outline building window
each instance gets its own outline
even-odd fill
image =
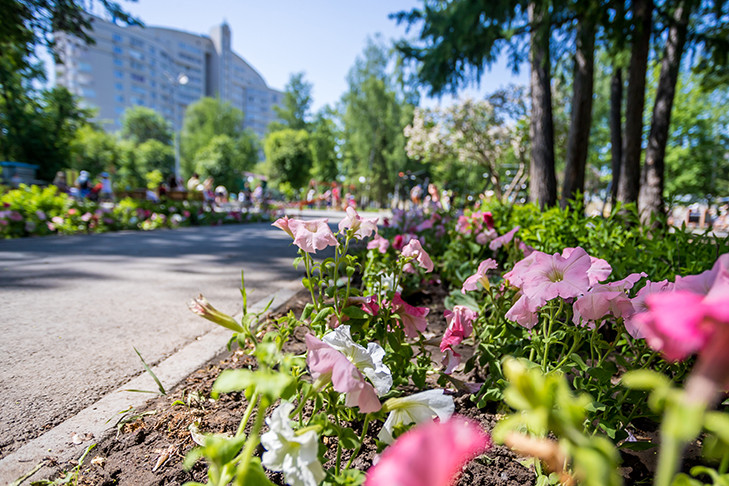
[[[144,42],[140,39],[133,37],[130,38],[130,43],[131,45],[136,47],[140,47],[144,45]]]
[[[123,51],[121,47],[117,46],[114,46],[113,48],[113,52],[116,54],[122,54]]]
[[[118,58],[114,58],[114,65],[119,66],[123,66],[123,63],[122,59]]]
[[[88,98],[92,98],[96,96],[95,90],[88,88],[82,88],[81,91],[81,95],[84,97]]]
[[[146,95],[146,91],[145,89],[141,87],[136,85],[132,85],[130,89],[131,89],[132,92],[143,95]]]
[[[144,60],[144,56],[142,52],[132,49],[129,51],[129,55],[133,58],[141,61]]]
[[[122,115],[123,114],[125,110],[124,107],[118,106],[116,108],[115,106],[115,111],[118,115]]]
[[[79,71],[84,72],[90,72],[92,71],[92,67],[89,63],[83,62],[79,62],[78,67]]]
[[[141,82],[139,83],[144,83],[145,80],[144,76],[139,75],[131,72],[130,77],[133,81]]]
[[[114,70],[114,75],[116,78],[123,79],[124,76],[122,71],[116,70]]]
[[[130,67],[137,70],[142,71],[144,70],[144,64],[136,61],[131,60],[133,61],[130,61]]]
[[[115,97],[115,101],[119,103],[124,103],[124,96],[120,95],[116,95]]]
[[[122,36],[118,34],[114,33],[112,36],[112,40],[115,42],[121,42],[122,40]]]
[[[115,89],[120,91],[124,89],[123,84],[121,83],[115,83]]]

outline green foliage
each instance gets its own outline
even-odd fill
[[[124,113],[122,120],[121,138],[130,140],[134,143],[138,145],[150,140],[155,140],[164,145],[171,145],[173,136],[168,123],[161,115],[154,110],[150,108],[142,106],[136,106],[127,109]]]
[[[257,160],[257,153],[255,141],[250,137],[242,136],[236,140],[227,135],[217,135],[211,139],[207,145],[199,150],[195,156],[194,169],[202,178],[213,177],[216,185],[222,185],[232,191],[237,191],[243,178],[242,172],[251,169]]]
[[[284,97],[282,102],[282,106],[274,106],[274,110],[279,120],[271,123],[268,129],[270,132],[288,128],[294,130],[309,130],[310,114],[312,100],[311,93],[313,86],[310,82],[305,81],[303,72],[291,74],[285,89]]]
[[[335,181],[338,174],[338,158],[337,151],[338,145],[336,124],[333,113],[322,112],[317,115],[314,121],[311,125],[309,144],[312,156],[312,176],[315,180],[328,182]]]
[[[70,167],[77,170],[87,170],[93,175],[99,174],[100,172],[109,171],[120,165],[121,151],[118,141],[113,135],[109,134],[102,130],[99,130],[90,125],[85,125],[78,130],[75,138],[71,141],[70,148]]]
[[[393,192],[398,172],[409,169],[410,162],[404,149],[405,145],[403,129],[411,121],[414,107],[405,101],[403,94],[396,91],[392,77],[388,70],[388,53],[384,47],[370,40],[362,56],[358,58],[347,77],[349,88],[342,98],[343,113],[342,120],[344,128],[343,163],[344,172],[351,181],[355,181],[364,176],[367,181],[364,191],[373,200],[383,205],[387,203],[387,195]]]
[[[277,183],[288,183],[294,188],[300,188],[308,184],[312,163],[312,154],[309,147],[310,135],[304,130],[283,129],[268,134],[264,141],[264,149],[271,176]]]

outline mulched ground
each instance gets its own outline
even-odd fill
[[[189,430],[190,424],[197,423],[200,431],[210,433],[234,433],[245,410],[246,401],[240,393],[225,394],[215,401],[209,398],[211,387],[222,369],[246,367],[253,364],[249,357],[239,350],[222,355],[192,374],[167,395],[150,400],[144,409],[129,412],[118,425],[118,434],[100,442],[89,454],[80,469],[78,484],[91,486],[120,485],[180,485],[187,481],[206,482],[206,469],[204,461],[199,461],[191,471],[184,471],[181,464],[185,456],[195,445]],[[461,475],[458,486],[520,486],[534,484],[535,476],[525,461],[503,447],[494,447],[484,456],[470,463]],[[431,293],[414,296],[410,301],[430,308],[428,330],[441,336],[446,324],[443,316],[445,291],[439,289]],[[456,412],[480,422],[486,430],[491,430],[500,416],[477,409],[467,394],[455,394]],[[367,470],[376,456],[374,441],[366,441],[360,457],[353,463],[356,469]],[[307,293],[299,293],[287,306],[298,315],[307,301]],[[292,343],[292,352],[302,352],[305,348],[302,341]],[[271,479],[278,484],[284,485],[281,474],[272,474]],[[76,464],[65,464],[58,467],[59,473],[70,470]],[[380,429],[373,424],[368,435],[373,438]]]

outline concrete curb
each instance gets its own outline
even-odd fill
[[[42,464],[32,475],[34,480],[51,475],[55,470],[45,465],[52,458],[54,462],[63,463],[80,457],[89,445],[99,442],[112,433],[115,420],[120,412],[131,407],[140,408],[153,397],[149,394],[125,391],[129,389],[146,390],[157,390],[157,385],[148,373],[143,373],[102,398],[92,405],[0,460],[0,483],[8,485],[28,474]],[[195,371],[224,351],[231,334],[230,330],[215,326],[212,330],[188,344],[151,369],[167,389],[171,389]],[[273,312],[284,306],[298,291],[292,290],[293,282],[249,307],[249,312],[261,312],[273,298],[268,312]]]

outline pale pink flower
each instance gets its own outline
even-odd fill
[[[346,207],[346,217],[340,221],[338,227],[340,232],[346,229],[350,229],[354,231],[354,237],[357,239],[362,239],[370,236],[373,232],[377,233],[377,226],[378,218],[364,218],[360,217],[355,209],[351,207]]]
[[[533,328],[538,322],[538,316],[537,311],[546,302],[542,301],[533,301],[521,293],[519,298],[507,312],[505,316],[507,319],[515,322],[528,329]]]
[[[571,251],[568,257],[564,257],[559,254],[549,255],[535,253],[536,257],[535,263],[528,268],[528,276],[524,281],[522,288],[523,293],[531,300],[537,301],[541,300],[548,301],[557,297],[568,298],[575,297],[586,291],[589,286],[589,278],[587,273],[591,264],[590,258],[584,249],[578,247]]]
[[[646,301],[647,296],[661,292],[674,291],[674,284],[665,280],[662,281],[656,282],[646,281],[645,286],[638,291],[636,295],[631,301],[636,312],[637,313],[648,311],[648,307]]]
[[[338,246],[337,240],[328,225],[328,218],[303,221],[301,220],[292,219],[288,221],[288,226],[292,233],[294,238],[294,244],[309,253],[314,253],[318,250],[321,250],[329,246]]]
[[[346,394],[345,404],[350,407],[358,406],[361,413],[370,413],[380,410],[381,405],[373,386],[366,381],[361,371],[341,352],[311,334],[306,334],[305,339],[308,350],[307,361],[313,379],[322,381],[330,380],[335,391]]]
[[[606,279],[612,273],[612,268],[606,260],[590,256],[590,267],[587,273],[589,279],[589,283],[591,286]],[[565,248],[562,252],[562,258],[569,258],[572,253],[577,248]]]
[[[392,304],[392,311],[398,315],[402,326],[406,336],[412,338],[416,337],[426,329],[427,323],[427,319],[424,317],[428,315],[430,309],[425,307],[419,307],[411,306],[403,300],[400,293],[396,292],[393,297]]]
[[[23,217],[21,213],[17,211],[10,211],[9,215],[9,219],[13,221],[18,222],[23,220]]]
[[[596,284],[587,292],[573,303],[573,323],[587,325],[592,328],[595,322],[608,315],[618,318],[629,319],[634,313],[634,309],[626,291],[632,288],[637,281],[646,276],[644,272],[632,274],[621,280],[605,284]],[[626,327],[629,333],[633,337],[634,328]]]
[[[415,227],[416,232],[421,232],[425,230],[433,228],[434,223],[433,219],[427,219]]]
[[[432,272],[434,268],[434,264],[427,253],[422,247],[420,241],[414,238],[402,249],[402,255],[405,257],[414,257],[418,264],[428,272]]]
[[[517,226],[505,234],[494,239],[489,245],[489,250],[495,251],[502,246],[511,242],[515,235],[517,231],[521,228]]]
[[[473,330],[472,323],[479,316],[476,312],[465,306],[457,305],[452,311],[448,310],[445,311],[445,318],[448,325],[441,342],[440,347],[441,352],[444,352],[446,348],[451,348],[459,344],[464,339],[470,336]]]
[[[537,263],[537,258],[545,255],[543,252],[535,251],[529,255],[515,263],[512,269],[503,275],[504,280],[508,281],[510,285],[517,288],[521,288],[528,277],[530,268]]]
[[[372,240],[367,243],[367,249],[377,249],[380,253],[385,254],[390,244],[389,240],[377,234]]]
[[[489,270],[496,269],[498,265],[495,260],[489,258],[481,262],[476,273],[465,280],[462,287],[462,293],[464,294],[468,291],[472,291],[477,289],[477,283],[481,283],[484,288],[488,288],[489,284],[487,274]]]
[[[465,215],[460,215],[457,221],[456,226],[456,231],[467,236],[471,234],[471,231],[468,219]]]
[[[482,231],[476,236],[476,243],[481,244],[479,245],[484,245],[490,241],[494,240],[498,234],[493,230],[487,230],[489,229]]]
[[[445,349],[441,363],[443,366],[443,374],[450,375],[457,368],[460,362],[461,355],[455,352],[451,347]]]
[[[729,253],[720,256],[711,269],[696,275],[683,276],[676,276],[674,290],[684,290],[696,293],[702,295],[706,295],[709,291],[714,283],[719,272],[724,268],[729,268]]]
[[[478,425],[461,417],[453,416],[450,420],[443,422],[431,422],[419,425],[402,435],[384,451],[379,462],[368,471],[364,486],[449,486],[453,485],[463,466],[471,460],[487,451],[491,446],[490,438]]]
[[[290,236],[294,239],[294,235],[293,233],[289,227],[289,223],[291,220],[287,217],[289,216],[283,216],[272,223],[272,226],[274,226],[284,231]]]
[[[528,245],[522,241],[518,241],[518,247],[523,253],[523,257],[527,257],[532,254],[535,250],[534,248],[529,245]]]

